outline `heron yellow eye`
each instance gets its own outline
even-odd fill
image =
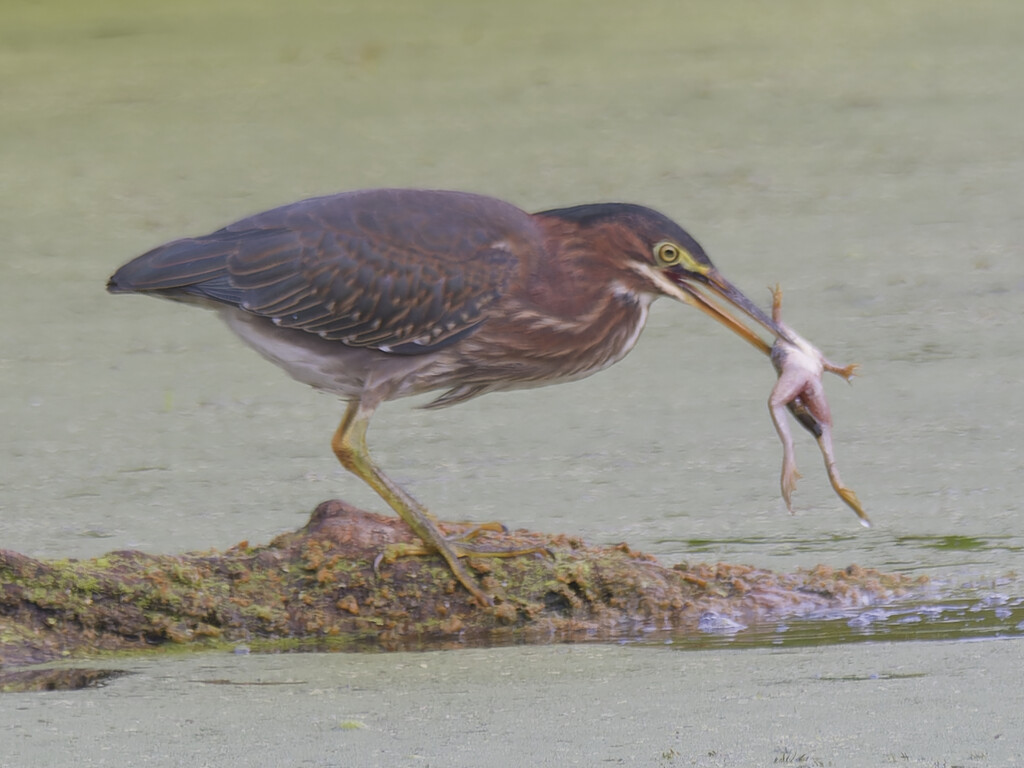
[[[673,241],[661,241],[655,245],[653,250],[656,262],[659,267],[669,267],[680,265],[685,270],[705,275],[710,271],[710,265],[701,262],[690,252]]]
[[[672,266],[679,263],[683,257],[683,250],[677,245],[671,242],[665,241],[655,244],[654,254],[657,261],[660,266]]]

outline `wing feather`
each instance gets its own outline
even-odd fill
[[[417,190],[369,190],[306,200],[249,217],[204,237],[178,240],[148,252],[118,270],[108,284],[109,291],[152,293],[181,300],[230,304],[271,319],[280,326],[303,330],[347,345],[375,347],[401,354],[423,353],[464,337],[487,319],[487,313],[507,289],[524,256],[535,256],[543,241],[528,214],[496,199],[461,193]]]

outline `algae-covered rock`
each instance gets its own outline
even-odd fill
[[[837,571],[822,567],[788,576],[745,566],[714,564],[665,566],[625,545],[593,548],[572,537],[525,532],[480,532],[473,541],[483,549],[533,548],[537,553],[514,557],[472,557],[468,563],[496,602],[483,608],[458,584],[440,557],[416,555],[392,558],[381,555],[417,544],[402,521],[361,511],[337,500],[321,503],[305,527],[255,548],[244,542],[226,551],[163,555],[121,550],[92,560],[40,561],[0,549],[0,668],[101,651],[141,649],[162,644],[193,645],[307,642],[340,647],[372,646],[387,649],[432,646],[612,639],[636,636],[653,629],[683,633],[706,631],[709,618],[746,624],[866,605],[898,596],[913,584],[908,578],[854,567]]]

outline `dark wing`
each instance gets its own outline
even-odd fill
[[[152,293],[185,301],[228,304],[271,319],[280,326],[299,329],[352,346],[370,346],[406,355],[436,349],[471,332],[486,319],[486,310],[496,302],[519,267],[520,254],[543,247],[529,215],[496,199],[460,193],[418,190],[369,190],[306,200],[249,217],[204,237],[177,240],[140,256],[117,271],[108,284],[109,291]]]

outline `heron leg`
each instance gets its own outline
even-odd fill
[[[380,470],[371,459],[366,441],[366,431],[375,408],[353,399],[348,405],[344,415],[332,439],[332,448],[341,465],[365,482],[386,501],[424,543],[424,548],[413,545],[401,545],[377,560],[392,560],[399,556],[437,552],[444,558],[456,579],[483,605],[493,605],[493,599],[484,592],[459,558],[466,555],[510,557],[544,551],[544,547],[534,546],[503,550],[478,549],[467,542],[485,530],[495,530],[496,524],[484,524],[447,538],[435,519],[424,507]]]

